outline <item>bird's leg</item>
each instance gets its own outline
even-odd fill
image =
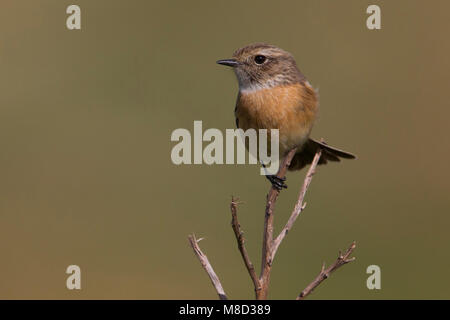
[[[271,183],[273,187],[280,191],[284,188],[285,189],[287,189],[288,186],[285,183],[286,179],[285,177],[281,178],[276,175],[269,175],[266,168],[265,164],[261,162],[266,174],[265,176]]]

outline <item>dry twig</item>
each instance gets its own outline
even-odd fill
[[[279,194],[279,190],[272,186],[267,196],[264,225],[263,239],[262,256],[260,279],[261,289],[258,293],[257,299],[267,299],[268,289],[269,285],[272,262],[273,231],[274,219],[274,211],[273,213],[274,206]],[[284,178],[288,167],[298,148],[294,148],[284,158],[277,175],[280,178]]]
[[[299,194],[297,202],[292,213],[285,226],[280,233],[273,242],[273,247],[272,251],[271,260],[273,260],[278,249],[281,243],[292,227],[297,218],[304,209],[306,207],[306,203],[303,203],[307,190],[311,182],[314,175],[321,156],[321,150],[319,149],[316,154],[306,175],[303,185]]]
[[[303,300],[307,296],[318,286],[326,279],[330,276],[330,274],[342,266],[346,264],[355,260],[355,257],[349,258],[356,246],[355,241],[351,245],[343,255],[339,252],[338,259],[329,267],[325,270],[325,262],[322,266],[322,268],[318,276],[300,293],[296,300]]]
[[[194,234],[188,236],[188,241],[189,239],[190,244],[204,269],[207,273],[212,283],[216,290],[220,300],[226,300],[228,299],[225,293],[221,283],[218,277],[212,267],[207,257],[201,250],[198,243],[201,239],[197,240]]]
[[[238,221],[237,214],[237,208],[238,200],[232,197],[231,205],[230,205],[232,217],[231,225],[235,234],[239,250],[251,278],[253,282],[256,296],[258,296],[258,293],[261,289],[260,281],[259,280],[254,267],[250,259],[247,251],[245,247],[245,239],[241,230],[240,225]]]

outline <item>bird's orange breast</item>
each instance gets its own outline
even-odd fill
[[[238,126],[244,130],[251,128],[256,129],[279,129],[280,139],[280,152],[284,152],[296,146],[301,146],[307,139],[311,131],[316,115],[318,106],[316,93],[309,83],[303,83],[249,91],[240,92],[237,100],[236,111],[236,115]]]

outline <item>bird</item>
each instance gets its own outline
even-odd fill
[[[279,153],[283,158],[294,148],[298,148],[287,170],[292,171],[299,170],[311,163],[317,151],[321,148],[322,152],[318,165],[323,165],[329,162],[338,162],[341,158],[348,159],[355,159],[356,155],[328,145],[324,142],[311,138],[310,135],[317,116],[319,107],[318,94],[299,69],[292,54],[276,46],[264,43],[253,43],[236,50],[230,59],[217,60],[217,64],[232,67],[237,78],[239,89],[234,113],[237,127],[244,130],[253,129],[279,129]],[[277,190],[287,188],[284,177],[280,178],[276,175],[265,175]]]

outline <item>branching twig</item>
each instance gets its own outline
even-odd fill
[[[339,268],[344,265],[355,260],[355,257],[349,258],[356,246],[355,241],[351,245],[343,255],[340,252],[337,260],[329,267],[325,270],[325,262],[322,266],[322,268],[318,276],[301,292],[297,298],[297,300],[303,300],[307,296],[318,286],[326,279],[330,276],[331,273]]]
[[[201,250],[198,243],[201,239],[197,240],[194,234],[188,236],[188,239],[193,249],[195,254],[198,258],[203,267],[207,273],[211,281],[217,292],[219,299],[223,300],[227,300],[227,297],[222,286],[220,281],[218,277],[214,271],[207,257]]]
[[[240,227],[237,216],[237,203],[238,205],[237,199],[232,198],[230,207],[231,209],[232,219],[231,224],[237,240],[238,247],[244,262],[251,278],[253,282],[256,296],[258,296],[258,293],[261,289],[260,281],[259,280],[254,267],[248,255],[247,251],[245,247],[245,239],[241,230]]]
[[[315,171],[320,159],[322,151],[319,149],[316,153],[314,158],[308,171],[305,178],[303,185],[299,194],[297,202],[291,215],[288,221],[285,226],[280,233],[273,242],[273,246],[271,256],[272,262],[274,258],[279,246],[289,231],[292,227],[297,218],[306,206],[306,203],[303,203],[305,195],[315,173]]]
[[[277,250],[298,217],[305,207],[304,198],[322,154],[322,150],[318,149],[307,173],[298,197],[297,202],[287,222],[277,237],[273,239],[274,217],[274,206],[279,194],[279,190],[272,186],[267,196],[265,212],[262,253],[261,270],[259,277],[258,277],[245,247],[245,240],[238,221],[237,214],[237,200],[233,198],[230,205],[232,217],[231,224],[237,241],[238,247],[246,267],[254,285],[256,299],[267,299],[272,265]],[[333,272],[345,264],[354,260],[356,258],[349,258],[356,245],[353,243],[343,256],[340,252],[337,261],[326,269],[324,264],[319,274],[300,294],[296,300],[302,300],[308,295]],[[211,280],[220,298],[226,301],[227,297],[218,278],[204,253],[200,249],[198,245],[198,241],[193,234],[189,238],[190,243],[194,251]],[[287,170],[298,148],[294,148],[285,156],[277,174],[279,178],[284,179]]]

